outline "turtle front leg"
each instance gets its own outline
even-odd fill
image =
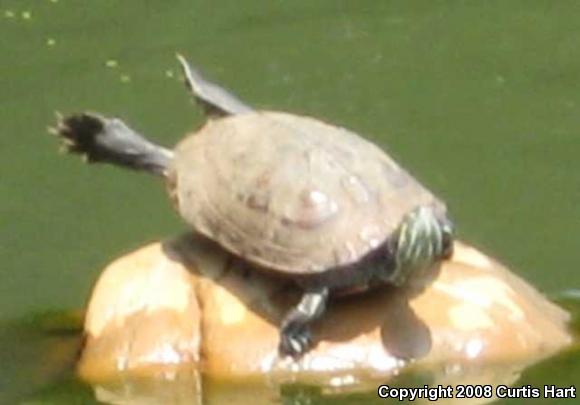
[[[312,342],[310,324],[322,316],[325,311],[330,289],[326,287],[319,287],[321,288],[307,290],[303,295],[298,305],[287,314],[282,322],[280,329],[280,337],[279,352],[283,355],[289,355],[293,357],[299,357],[310,349]]]

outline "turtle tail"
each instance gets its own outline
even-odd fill
[[[80,113],[63,117],[57,114],[57,126],[49,131],[62,138],[65,150],[70,153],[74,153],[82,155],[88,163],[108,163],[162,176],[167,176],[169,164],[173,156],[173,152],[149,141],[126,125],[123,121],[113,118],[108,118],[92,113]]]

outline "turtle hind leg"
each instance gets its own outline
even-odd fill
[[[177,53],[177,57],[181,65],[185,78],[185,82],[195,98],[204,108],[208,115],[216,115],[221,116],[241,114],[253,111],[253,109],[240,100],[235,96],[220,86],[205,79],[197,70],[190,66],[186,59],[181,55]]]
[[[58,122],[56,128],[51,128],[51,131],[63,139],[65,149],[69,152],[84,155],[88,163],[99,162],[104,162],[164,176],[167,172],[169,163],[173,157],[173,152],[158,145],[152,143],[126,125],[122,120],[103,117],[97,114],[87,113],[80,113],[64,117],[58,116]]]
[[[293,357],[299,357],[309,350],[312,344],[312,340],[310,328],[311,323],[321,317],[325,311],[329,293],[329,289],[325,287],[308,290],[303,295],[298,305],[287,314],[282,322],[280,329],[280,338],[279,351],[281,355],[289,355]]]

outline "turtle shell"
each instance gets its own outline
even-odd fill
[[[196,230],[216,241],[235,254],[264,267],[295,274],[317,273],[354,262],[380,245],[391,235],[407,212],[420,205],[433,205],[443,213],[445,206],[380,149],[354,133],[312,118],[277,112],[252,112],[208,121],[197,133],[186,138],[178,145],[169,175],[171,191],[180,214]]]

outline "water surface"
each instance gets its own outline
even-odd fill
[[[512,1],[463,2],[453,1],[237,1],[212,1],[60,0],[1,0],[0,5],[0,253],[0,320],[13,319],[49,309],[82,307],[101,268],[112,259],[141,245],[185,229],[166,199],[163,186],[154,179],[105,167],[87,167],[77,159],[59,157],[55,140],[44,134],[56,111],[68,112],[89,109],[120,116],[167,146],[176,143],[184,132],[204,122],[179,81],[174,52],[180,51],[202,70],[255,106],[314,115],[358,131],[384,147],[406,167],[447,201],[461,236],[499,258],[545,292],[580,286],[580,207],[580,39],[578,2]]]

